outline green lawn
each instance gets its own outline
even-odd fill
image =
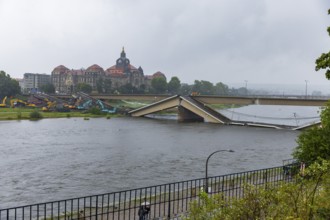
[[[30,108],[0,108],[0,120],[13,120],[26,119],[30,119],[30,113],[36,110],[39,110],[43,118],[57,118],[78,117],[89,117],[93,118],[98,117],[108,117],[110,116],[106,114],[102,115],[94,115],[90,113],[84,113],[80,111],[62,112],[43,112],[38,108],[34,109]],[[119,116],[117,115],[111,115],[111,117],[114,116]]]

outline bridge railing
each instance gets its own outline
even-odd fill
[[[189,213],[189,205],[191,201],[195,200],[199,201],[199,193],[204,190],[205,181],[208,181],[209,188],[208,192],[212,194],[222,193],[225,199],[239,198],[244,196],[243,188],[247,184],[252,184],[258,187],[266,187],[270,185],[276,186],[284,182],[291,182],[295,181],[295,175],[292,175],[292,171],[299,167],[295,163],[283,166],[219,176],[211,177],[206,180],[204,178],[178,182],[141,188],[123,191],[83,197],[43,203],[3,209],[0,209],[0,220],[23,219],[46,219],[64,219],[62,220],[73,219],[138,219],[141,207],[141,203],[150,208],[147,219],[169,219],[178,217]]]
[[[206,95],[197,95],[197,97],[229,97],[254,98],[274,98],[295,99],[311,99],[328,100],[330,99],[330,95],[309,95],[285,94],[255,94],[251,93],[253,94],[248,94],[244,95],[242,94],[238,94]],[[173,94],[92,94],[89,96],[98,98],[101,97],[111,97],[115,98],[116,97],[120,99],[121,98],[126,98],[131,97],[129,98],[135,99],[139,97],[144,97],[152,99],[158,98],[163,99],[173,96]],[[72,95],[70,94],[49,94],[52,96],[59,98],[65,98],[72,97]],[[185,96],[187,95],[182,95]]]

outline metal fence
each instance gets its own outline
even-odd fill
[[[199,201],[199,193],[204,190],[205,182],[205,178],[191,180],[123,191],[84,197],[17,207],[0,210],[0,220],[19,219],[43,219],[47,220],[58,219],[64,220],[71,219],[91,219],[114,220],[139,219],[139,214],[142,210],[141,208],[150,207],[149,213],[145,213],[145,219],[176,219],[189,212],[189,203],[195,200]],[[299,168],[296,163],[283,166],[226,175],[217,176],[208,178],[209,193],[212,194],[222,193],[226,199],[239,198],[244,196],[243,188],[247,184],[252,184],[258,187],[276,186],[283,182],[291,182],[295,180],[293,172]]]

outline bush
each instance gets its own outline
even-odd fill
[[[41,113],[39,111],[35,110],[31,112],[30,115],[30,119],[39,119],[43,118]]]
[[[22,119],[22,115],[21,111],[18,111],[17,114],[17,119],[20,119],[18,120]]]
[[[325,108],[321,113],[321,126],[312,128],[302,132],[299,136],[297,140],[298,145],[295,149],[293,153],[293,157],[299,160],[309,164],[313,163],[319,159],[323,159],[330,160],[330,106],[330,102],[328,102]]]
[[[252,219],[329,219],[330,209],[330,161],[323,160],[310,166],[303,175],[299,177],[297,182],[289,183],[282,182],[275,186],[262,186],[246,185],[244,189],[243,198],[234,198],[232,197],[228,200],[220,194],[216,195],[209,195],[203,192],[199,195],[200,201],[195,201],[190,205],[189,216],[183,219],[190,220],[202,220],[241,219],[245,220]]]
[[[102,115],[103,114],[101,110],[99,108],[93,107],[94,108],[90,108],[87,112],[94,115]]]

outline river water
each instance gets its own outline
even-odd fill
[[[269,105],[250,105],[237,108],[225,109],[218,111],[228,117],[229,119],[239,121],[243,121],[261,123],[268,123],[276,125],[301,126],[308,124],[315,123],[320,121],[320,117],[319,117],[321,109],[320,107],[310,106],[291,106]]]
[[[64,119],[45,119],[37,121],[0,121],[1,134],[0,159],[0,208],[10,207],[28,204],[117,191],[203,177],[205,173],[205,162],[208,155],[217,149],[233,149],[234,153],[223,152],[214,155],[209,163],[209,175],[219,175],[281,165],[283,159],[291,158],[292,149],[296,146],[295,140],[300,132],[296,131],[232,126],[224,126],[207,123],[179,123],[174,120],[159,120],[144,118],[114,118],[109,120],[102,118],[86,120],[79,118]]]

